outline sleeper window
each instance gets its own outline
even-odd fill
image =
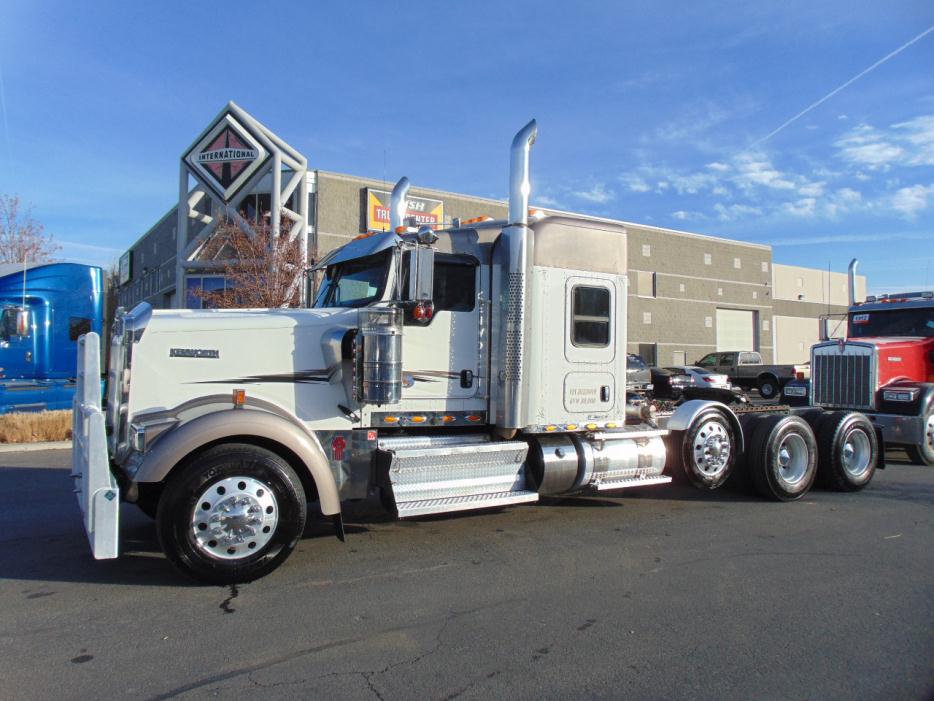
[[[573,288],[572,296],[573,302],[571,324],[572,342],[575,346],[592,347],[605,347],[609,345],[610,337],[610,292],[607,288],[586,286],[579,285]]]

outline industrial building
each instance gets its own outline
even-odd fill
[[[220,260],[204,260],[199,254],[221,215],[248,220],[263,217],[277,230],[299,238],[310,263],[364,231],[387,230],[389,185],[380,180],[309,169],[305,158],[232,102],[227,105],[180,159],[179,201],[120,257],[118,302],[127,308],[145,300],[157,308],[201,306],[203,300],[194,291],[222,289],[226,285]],[[714,350],[758,350],[766,362],[790,363],[808,360],[810,345],[817,340],[819,315],[847,310],[847,274],[775,263],[769,246],[622,221],[628,231],[629,269],[629,350],[658,365],[689,364]],[[440,225],[479,216],[506,217],[506,202],[436,190],[415,185],[410,192],[408,214],[418,222]],[[857,298],[865,296],[866,278],[857,276]]]

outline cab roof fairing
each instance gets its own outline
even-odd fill
[[[402,243],[402,239],[397,234],[390,232],[384,232],[353,240],[330,252],[311,268],[316,271],[323,269],[329,266],[350,260],[367,257],[398,246]]]

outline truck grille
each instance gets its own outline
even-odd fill
[[[813,347],[812,353],[811,374],[812,404],[817,406],[859,409],[875,409],[875,350],[872,345],[857,343],[847,343],[842,346],[837,342]]]

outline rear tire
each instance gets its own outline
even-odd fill
[[[905,447],[907,453],[912,462],[921,465],[934,466],[934,407],[930,407],[926,412],[924,417],[924,433],[921,445],[911,445]]]
[[[777,378],[771,375],[766,375],[759,378],[758,385],[760,396],[764,399],[772,399],[777,396],[781,388],[780,384]]]
[[[855,412],[837,411],[824,416],[818,431],[818,480],[823,487],[839,491],[859,491],[872,480],[878,456],[878,443],[874,427],[864,415]]]
[[[304,530],[307,505],[300,480],[287,462],[273,452],[249,444],[225,444],[209,449],[195,458],[170,479],[159,502],[157,528],[160,543],[168,559],[184,573],[198,580],[214,584],[227,584],[251,581],[270,573],[287,558]]]
[[[735,465],[737,441],[730,423],[725,415],[717,409],[710,409],[701,412],[684,434],[680,445],[683,471],[689,482],[698,489],[713,490],[721,486],[729,477]]]
[[[792,415],[770,414],[758,424],[753,433],[747,461],[747,466],[755,488],[763,497],[778,501],[790,501],[802,498],[813,484],[817,466],[817,446],[813,431],[802,418]]]

